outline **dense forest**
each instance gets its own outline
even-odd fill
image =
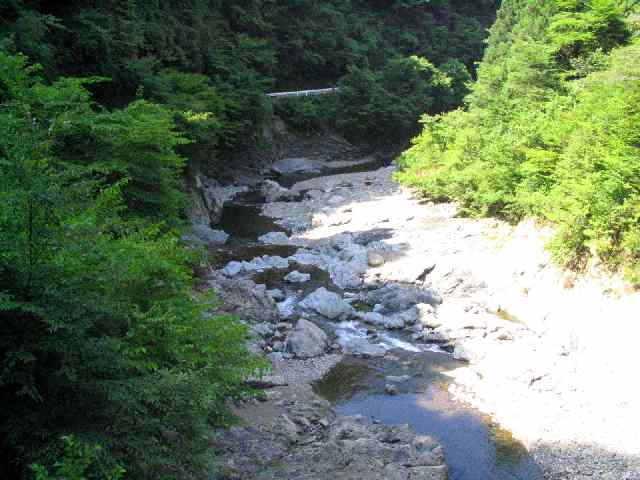
[[[516,221],[526,216],[534,216],[557,227],[557,234],[549,247],[560,264],[582,270],[597,260],[614,272],[621,270],[637,285],[640,281],[640,75],[639,2],[615,0],[505,0],[490,34],[487,50],[464,108],[442,115],[425,115],[423,132],[401,159],[400,181],[419,188],[428,199],[456,199],[468,215],[494,215]]]
[[[257,0],[243,2],[226,0],[191,0],[179,2],[107,0],[55,2],[12,0],[0,7],[0,31],[11,40],[13,50],[26,54],[31,62],[41,64],[44,78],[101,76],[110,79],[91,88],[96,100],[108,106],[120,106],[139,95],[180,112],[207,113],[209,118],[194,122],[183,115],[179,120],[194,137],[210,150],[234,148],[251,141],[270,112],[263,95],[266,90],[330,86],[341,82],[352,88],[340,105],[319,107],[310,101],[291,106],[306,125],[316,125],[329,117],[350,133],[375,139],[375,134],[367,135],[367,126],[380,129],[391,126],[400,139],[415,132],[415,119],[425,112],[437,113],[459,101],[469,71],[482,54],[487,29],[495,16],[498,0],[467,2],[459,0],[362,1],[334,0],[325,2]],[[408,86],[397,80],[402,74],[412,75]],[[394,62],[405,62],[393,78]],[[446,88],[450,97],[435,101]],[[413,55],[424,60],[411,61]],[[350,111],[339,107],[351,105]]]
[[[234,317],[209,314],[216,298],[200,292],[194,270],[202,253],[180,241],[186,203],[182,174],[189,161],[223,162],[227,153],[256,143],[261,126],[273,113],[263,94],[270,89],[341,85],[342,93],[329,102],[280,103],[276,112],[304,129],[333,128],[359,141],[402,142],[418,131],[420,114],[438,114],[459,106],[483,51],[485,31],[494,19],[498,1],[430,0],[359,1],[265,0],[95,0],[87,1],[3,0],[0,4],[0,404],[0,477],[48,479],[193,478],[210,469],[213,453],[206,447],[209,429],[229,423],[228,401],[253,395],[244,380],[264,367],[246,348],[247,329]],[[573,77],[600,66],[613,46],[631,39],[624,22],[605,24],[608,42],[602,52],[589,44],[582,57],[574,55],[574,45],[560,50],[556,61],[573,65],[574,58],[584,58]],[[495,38],[508,30],[513,14],[506,9],[493,32],[494,44],[487,58],[499,58]],[[553,76],[554,82],[569,82],[568,68]],[[621,52],[611,64],[631,68]],[[480,85],[488,85],[484,66]]]

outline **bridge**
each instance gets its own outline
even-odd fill
[[[267,93],[266,96],[274,99],[281,98],[302,97],[322,95],[336,93],[340,91],[340,89],[336,87],[334,88],[330,88],[310,90],[295,91],[285,92],[279,92]]]

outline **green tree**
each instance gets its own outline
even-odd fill
[[[340,95],[336,107],[338,111],[336,125],[353,138],[374,138],[384,143],[394,143],[408,137],[416,131],[416,123],[422,113],[437,113],[451,106],[452,99],[459,95],[453,92],[452,80],[426,59],[414,56],[407,58],[395,58],[380,72],[374,72],[368,69],[352,67],[340,83]],[[460,78],[464,78],[462,65],[449,63],[447,67]],[[458,88],[465,88],[459,82],[454,85]]]
[[[401,159],[400,181],[417,187],[429,198],[458,200],[466,213],[478,215],[494,214],[516,220],[530,214],[555,223],[559,234],[550,245],[557,261],[580,269],[595,253],[613,269],[625,269],[630,280],[639,283],[638,183],[640,152],[638,148],[638,40],[632,41],[629,25],[616,3],[605,0],[583,1],[554,1],[512,0],[503,4],[491,33],[486,54],[468,99],[468,110],[424,118],[423,132]]]
[[[3,107],[0,111],[0,369],[0,431],[6,443],[24,463],[53,464],[57,456],[57,439],[71,433],[84,443],[104,445],[106,467],[125,464],[129,478],[182,478],[206,469],[211,457],[204,435],[211,425],[220,425],[227,417],[227,398],[249,394],[243,380],[261,365],[245,350],[246,329],[232,317],[210,315],[212,297],[194,294],[196,283],[192,273],[192,254],[180,244],[176,232],[154,222],[147,210],[151,205],[175,215],[173,196],[162,196],[164,185],[177,185],[177,170],[165,166],[166,156],[173,160],[177,136],[169,112],[141,100],[114,112],[94,111],[82,81],[63,80],[50,86],[40,81],[23,57],[0,53],[0,81]],[[157,198],[137,200],[138,185],[147,185],[146,174],[156,183]],[[138,155],[146,169],[130,167]],[[108,154],[93,151],[96,145],[108,146]]]

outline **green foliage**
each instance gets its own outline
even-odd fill
[[[89,167],[108,182],[113,183],[123,178],[129,179],[123,187],[124,197],[131,210],[140,214],[167,215],[175,217],[182,206],[182,195],[178,178],[184,165],[184,159],[175,153],[175,147],[187,142],[177,131],[170,114],[164,107],[141,100],[135,101],[122,110],[108,111],[96,108],[90,101],[90,94],[86,86],[101,82],[103,79],[75,79],[63,78],[48,86],[34,80],[28,74],[35,69],[25,68],[25,58],[19,56],[11,58],[1,53],[3,81],[8,95],[22,101],[18,108],[22,108],[34,124],[30,133],[38,136],[50,149],[51,155],[61,162],[72,163],[79,167]]]
[[[556,223],[559,234],[550,246],[557,259],[566,266],[581,267],[595,253],[613,269],[623,267],[633,282],[640,282],[640,236],[638,211],[640,198],[639,104],[640,46],[637,40],[625,46],[629,38],[625,21],[613,2],[601,1],[541,2],[513,0],[504,4],[494,27],[485,59],[479,70],[479,81],[473,85],[468,110],[424,118],[423,132],[401,159],[400,181],[419,188],[429,198],[458,200],[466,212],[473,215],[498,215],[515,220],[527,215],[534,215]],[[531,16],[532,8],[544,15]]]
[[[355,138],[402,142],[414,131],[417,118],[425,112],[438,113],[459,105],[475,61],[482,55],[484,31],[494,17],[498,0],[377,1],[345,0],[184,0],[176,3],[153,0],[72,0],[61,2],[0,0],[0,404],[0,442],[14,453],[21,468],[35,461],[38,478],[119,478],[118,464],[126,467],[128,478],[192,478],[205,470],[212,457],[205,440],[207,430],[228,420],[227,400],[249,394],[243,379],[263,366],[245,350],[246,330],[231,317],[207,315],[215,299],[197,294],[192,269],[194,255],[178,242],[184,200],[181,175],[187,160],[209,164],[227,152],[255,143],[272,109],[303,131],[337,127]],[[339,83],[345,88],[341,96],[269,105],[266,90],[315,88]],[[65,453],[59,454],[58,438],[69,434]]]
[[[106,464],[125,464],[129,478],[182,478],[203,471],[211,460],[205,436],[210,425],[223,423],[227,416],[226,399],[248,394],[243,380],[260,366],[245,349],[246,329],[230,317],[207,315],[213,304],[210,297],[194,294],[193,255],[181,245],[169,224],[177,224],[178,177],[181,160],[173,150],[181,142],[168,110],[140,99],[115,111],[95,110],[82,80],[63,79],[49,86],[34,76],[24,57],[0,53],[0,81],[3,107],[0,111],[0,389],[0,433],[24,463],[54,464],[57,438],[71,432],[88,445],[103,444]],[[76,446],[76,452],[65,458],[50,476],[81,475],[92,450]],[[163,213],[165,224],[153,223]]]
[[[79,165],[92,165],[111,181],[127,178],[123,191],[125,201],[130,211],[150,217],[165,218],[177,218],[184,204],[180,181],[180,175],[184,166],[184,158],[176,154],[175,147],[188,143],[177,130],[170,113],[163,107],[140,99],[119,110],[83,115],[79,118],[67,118],[57,122],[52,133],[56,136],[54,147],[54,155]],[[58,81],[51,88],[59,89]]]
[[[337,104],[337,127],[353,138],[373,138],[386,143],[399,142],[414,130],[417,120],[423,112],[436,113],[452,107],[464,88],[464,81],[469,78],[464,66],[457,62],[450,62],[444,67],[457,77],[455,85],[457,92],[452,87],[452,79],[448,77],[426,59],[414,56],[407,58],[395,58],[380,72],[374,72],[365,68],[351,67],[347,75],[341,80],[339,100]]]
[[[145,98],[167,104],[174,112],[179,125],[196,144],[180,151],[210,159],[213,153],[241,147],[252,142],[269,112],[263,95],[268,89],[294,90],[333,85],[354,66],[381,74],[396,57],[420,56],[440,66],[455,58],[469,70],[482,54],[485,31],[493,19],[498,4],[497,0],[486,0],[469,3],[461,0],[379,2],[343,0],[301,0],[277,2],[273,0],[232,1],[228,0],[187,0],[177,3],[148,0],[94,0],[89,5],[79,0],[51,4],[16,0],[5,6],[0,17],[0,33],[11,39],[17,51],[24,52],[43,65],[47,76],[103,76],[113,81],[92,86],[99,101],[113,105],[127,103],[143,85]],[[305,102],[301,107],[283,107],[279,113],[293,115],[289,123],[318,129],[326,112],[313,112],[315,102]],[[415,125],[416,114],[403,123]],[[413,128],[405,129],[403,140],[412,133]],[[459,102],[461,94],[444,103]],[[333,118],[340,115],[340,110],[331,110]],[[350,116],[339,123],[347,125]],[[417,99],[420,92],[411,92]]]
[[[219,95],[209,78],[204,75],[179,72],[175,70],[166,70],[154,75],[143,78],[144,92],[154,100],[165,105],[173,111],[177,121],[181,127],[194,142],[205,144],[214,147],[218,146],[229,126],[224,117],[225,105],[224,99]]]
[[[62,458],[54,464],[52,473],[45,466],[38,464],[33,464],[31,468],[35,475],[35,480],[86,480],[90,479],[101,480],[118,480],[122,479],[125,471],[122,467],[117,466],[108,468],[104,468],[100,463],[100,455],[102,448],[100,445],[88,445],[77,441],[72,435],[62,437],[64,444],[64,450]]]
[[[549,193],[558,203],[547,215],[562,226],[559,240],[554,244],[557,255],[575,261],[574,251],[566,246],[582,241],[583,248],[589,247],[613,266],[625,265],[631,279],[637,283],[640,279],[640,236],[638,210],[640,203],[640,152],[638,140],[640,136],[640,89],[638,85],[640,45],[636,43],[613,53],[609,70],[588,76],[584,85],[573,95],[577,105],[571,111],[560,114],[565,142],[554,173],[555,183]]]
[[[573,58],[586,58],[598,50],[606,52],[627,40],[629,36],[629,32],[622,17],[622,11],[616,0],[556,0],[559,11],[552,19],[549,28],[549,39],[552,47],[557,54],[559,62],[567,66]]]
[[[334,96],[330,96],[312,97],[300,99],[296,98],[289,99],[289,98],[280,99],[274,102],[274,113],[279,117],[285,119],[293,130],[301,134],[313,134],[327,129],[333,126],[335,117],[338,113]]]

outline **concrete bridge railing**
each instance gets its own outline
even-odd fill
[[[281,92],[267,93],[266,96],[275,99],[279,98],[302,97],[321,95],[335,93],[339,92],[340,89],[336,87],[337,88],[328,88],[322,89],[308,90],[285,92]]]

